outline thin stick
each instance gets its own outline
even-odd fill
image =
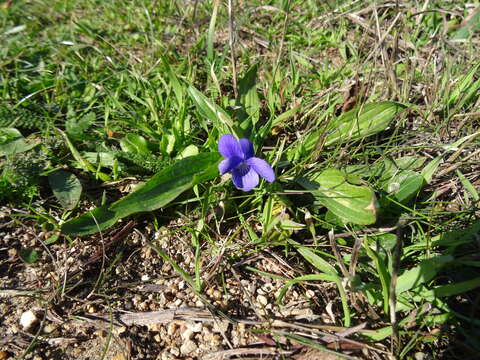
[[[390,317],[390,321],[392,326],[391,345],[391,351],[394,355],[400,348],[400,341],[398,329],[398,323],[396,317],[396,287],[398,275],[400,270],[400,266],[403,247],[403,235],[404,237],[403,227],[405,224],[404,220],[400,220],[398,223],[397,232],[396,237],[397,235],[396,243],[393,260],[393,266],[389,292],[390,292],[389,301]]]
[[[341,270],[343,275],[346,279],[350,279],[350,274],[347,269],[344,263],[338,248],[335,238],[333,230],[330,230],[328,234],[329,239],[330,243],[332,249],[338,264]]]
[[[230,54],[232,66],[233,77],[233,81],[234,95],[236,100],[238,96],[237,83],[237,72],[235,52],[235,41],[236,35],[235,37],[234,20],[233,16],[234,8],[234,0],[228,0],[228,5],[229,27],[229,40]]]

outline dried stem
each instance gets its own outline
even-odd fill
[[[237,83],[237,69],[236,65],[235,46],[236,38],[234,26],[234,19],[233,15],[234,11],[234,0],[228,0],[228,6],[229,28],[229,40],[230,54],[232,66],[233,77],[233,81],[234,95],[236,100],[238,96]]]
[[[396,350],[400,349],[400,341],[398,329],[398,324],[396,316],[396,287],[398,275],[400,270],[400,266],[403,247],[403,239],[404,233],[403,231],[404,221],[400,220],[398,224],[397,231],[397,235],[396,244],[393,256],[393,266],[390,284],[389,308],[390,310],[390,321],[392,326],[391,347],[391,352],[396,354]]]

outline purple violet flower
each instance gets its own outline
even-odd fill
[[[235,186],[244,191],[249,191],[258,185],[259,181],[259,175],[264,178],[269,182],[273,182],[276,178],[273,170],[267,162],[254,156],[253,144],[248,139],[244,138],[237,140],[232,134],[223,134],[218,143],[218,150],[225,159],[220,162],[219,166],[219,170],[222,175],[228,172],[232,172],[232,179]]]

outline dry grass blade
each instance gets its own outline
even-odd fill
[[[221,351],[210,354],[205,355],[200,359],[205,360],[217,360],[228,359],[232,357],[241,356],[244,360],[246,355],[256,355],[256,358],[261,358],[282,356],[286,356],[291,355],[293,351],[280,350],[275,348],[237,348],[235,349]]]
[[[139,326],[151,324],[166,324],[176,320],[185,320],[203,322],[213,322],[214,320],[210,312],[209,311],[193,308],[184,307],[184,308],[148,312],[132,313],[115,313],[111,316],[107,314],[96,314],[86,315],[77,318],[91,324],[103,328],[102,324],[108,323],[112,323],[117,326]]]

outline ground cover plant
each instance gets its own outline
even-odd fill
[[[261,359],[476,359],[480,350],[479,185],[480,63],[478,59],[480,6],[479,1],[388,1],[230,0],[103,1],[85,0],[5,1],[0,13],[0,306],[0,359]]]

